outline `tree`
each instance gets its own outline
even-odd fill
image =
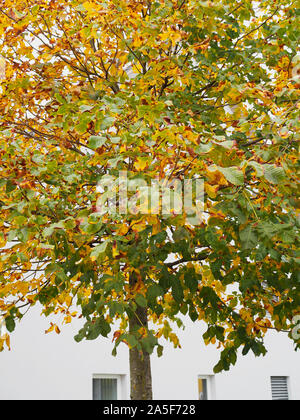
[[[87,322],[74,339],[92,339],[114,332],[114,355],[120,342],[129,346],[131,371],[131,399],[152,399],[150,356],[154,349],[162,356],[161,337],[180,347],[179,340],[172,329],[173,323],[182,326],[181,315],[206,322],[205,343],[219,343],[221,357],[214,372],[226,370],[236,362],[238,348],[245,356],[250,350],[257,356],[266,353],[263,337],[269,329],[286,330],[299,349],[299,336],[291,333],[300,310],[298,187],[299,93],[297,3],[285,0],[203,2],[196,0],[98,0],[1,1],[0,19],[2,78],[1,84],[0,151],[1,176],[0,185],[0,309],[9,333],[27,309],[39,302],[45,315],[63,314],[65,324],[82,315]],[[173,207],[170,214],[146,211],[141,196],[129,191],[135,211],[99,212],[99,201],[119,209],[125,203],[112,200],[121,173],[126,173],[131,184],[142,178],[149,183],[155,178],[179,183],[186,179],[203,179],[205,183],[204,216],[199,224],[191,224],[187,210],[177,213]],[[10,345],[7,333],[0,341],[0,349]],[[97,185],[108,181],[108,188],[100,191]],[[48,331],[60,329],[52,323]]]

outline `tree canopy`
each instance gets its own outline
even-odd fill
[[[179,339],[172,329],[173,323],[181,327],[183,316],[206,322],[205,343],[217,343],[222,354],[214,372],[226,370],[236,362],[238,348],[246,355],[250,350],[256,355],[265,354],[264,335],[271,329],[287,331],[299,349],[300,343],[291,332],[294,317],[300,312],[299,237],[299,166],[297,142],[299,138],[299,10],[295,1],[279,0],[252,1],[144,0],[54,0],[48,1],[4,0],[0,9],[0,49],[2,76],[0,91],[0,311],[9,334],[31,306],[41,303],[44,315],[57,314],[67,323],[82,315],[87,321],[75,338],[91,340],[114,332],[114,354],[119,343],[124,342],[131,348],[162,354],[164,337],[180,347]],[[163,181],[199,178],[205,182],[204,215],[200,224],[191,225],[187,213],[166,215],[148,211],[101,213],[96,210],[99,196],[110,199],[113,188],[101,193],[96,186],[109,176],[117,178],[125,170],[130,181],[142,177],[149,183],[157,177]],[[146,308],[151,326],[138,325],[134,331],[129,331],[129,318],[137,315],[137,308]],[[0,350],[10,345],[7,334],[0,339]],[[48,330],[61,331],[54,322]]]

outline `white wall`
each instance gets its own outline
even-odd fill
[[[111,356],[112,344],[110,339],[101,338],[95,341],[84,341],[78,344],[72,339],[82,324],[78,321],[63,327],[59,336],[55,332],[48,334],[43,333],[49,326],[49,319],[39,316],[38,308],[34,308],[24,318],[13,333],[11,342],[12,350],[0,353],[0,399],[92,399],[92,374],[125,374],[127,379],[126,394],[129,399],[129,383],[128,348],[122,344],[119,348],[117,357]],[[214,379],[215,398],[220,399],[271,399],[270,376],[289,376],[291,398],[300,400],[300,352],[296,353],[291,343],[285,335],[272,332],[267,339],[267,346],[270,350],[266,357],[256,358],[249,354],[238,359],[237,365],[228,372],[216,375]],[[212,375],[212,370],[218,359],[218,352],[214,346],[205,346],[202,339],[203,325],[187,321],[185,330],[180,332],[182,349],[173,349],[173,345],[166,345],[162,359],[152,355],[152,370],[154,399],[185,400],[197,399],[197,375]]]

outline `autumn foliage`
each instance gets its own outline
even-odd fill
[[[269,329],[291,331],[294,318],[300,311],[299,244],[299,167],[297,142],[299,138],[299,28],[297,3],[284,0],[203,2],[196,0],[92,0],[2,1],[0,9],[0,45],[1,67],[5,66],[0,83],[0,311],[9,334],[14,330],[15,324],[32,305],[40,304],[45,315],[62,315],[66,324],[79,315],[87,319],[84,328],[77,333],[76,340],[92,339],[114,333],[114,354],[119,343],[150,353],[155,349],[161,356],[164,338],[180,346],[179,338],[172,329],[174,323],[181,327],[184,316],[207,324],[204,341],[219,345],[221,357],[215,371],[220,371],[235,363],[238,349],[260,355],[266,352],[262,339]],[[205,209],[202,222],[194,226],[187,222],[185,213],[166,215],[148,213],[101,215],[96,210],[98,182],[108,175],[118,177],[119,171],[126,171],[131,180],[141,176],[149,182],[156,177],[167,180],[199,177],[205,181]],[[149,327],[141,324],[129,332],[129,319],[136,316],[138,308],[147,308]],[[10,343],[7,334],[0,339],[0,350]],[[54,322],[49,330],[61,331]]]

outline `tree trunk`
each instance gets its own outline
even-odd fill
[[[152,379],[151,374],[150,355],[146,352],[140,352],[135,348],[129,350],[130,374],[130,382],[131,392],[130,394],[131,400],[152,400]],[[136,312],[136,316],[132,317],[129,321],[129,330],[132,331],[136,330],[137,326],[141,328],[141,321],[143,326],[147,328],[147,308],[143,308],[138,306]]]

